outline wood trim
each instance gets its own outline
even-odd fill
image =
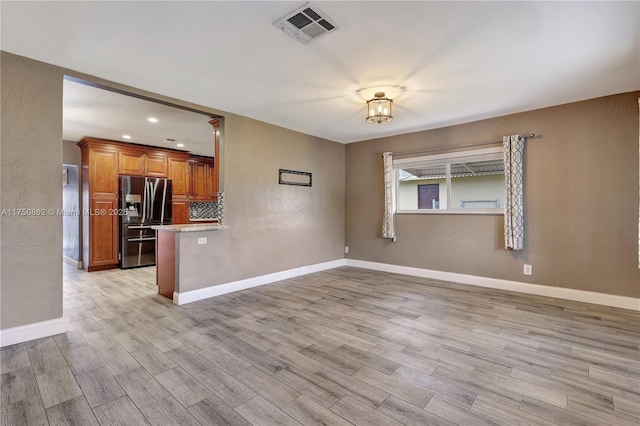
[[[87,266],[87,271],[90,272],[99,271],[118,268],[118,263],[114,263],[116,264],[106,264],[91,266]]]
[[[173,150],[165,148],[160,148],[153,146],[129,143],[110,140],[86,137],[76,144],[81,148],[88,146],[95,148],[108,149],[120,151],[120,150],[140,153],[150,155],[165,155],[172,158],[183,159],[187,159],[191,156],[191,152]]]
[[[158,294],[173,300],[175,290],[176,274],[176,240],[179,236],[174,232],[158,231],[156,243],[156,283],[158,286]]]

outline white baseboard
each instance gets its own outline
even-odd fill
[[[173,298],[173,302],[178,305],[181,305],[216,296],[267,284],[308,274],[322,271],[342,266],[345,266],[345,259],[339,259],[333,261],[310,265],[265,275],[227,283],[196,290],[179,293],[174,291]]]
[[[44,321],[26,325],[0,330],[0,347],[3,347],[31,340],[63,333],[66,331],[66,319],[62,317],[56,319]]]
[[[68,264],[75,266],[78,269],[82,269],[83,267],[82,261],[78,261],[69,257],[65,256],[63,256],[63,261]]]
[[[342,266],[349,266],[386,272],[402,274],[477,286],[582,302],[640,311],[640,299],[636,298],[565,288],[526,283],[508,280],[418,268],[351,259],[341,259],[333,261],[311,265],[223,284],[181,293],[174,292],[174,303],[180,305],[262,285]]]
[[[346,266],[414,276],[447,281],[464,284],[531,294],[614,307],[640,311],[640,299],[636,298],[565,288],[525,283],[514,281],[432,270],[388,264],[351,259],[346,259]]]

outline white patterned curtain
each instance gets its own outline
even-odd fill
[[[382,237],[392,239],[395,243],[396,237],[394,223],[394,197],[393,160],[391,152],[384,152],[383,155],[384,177],[384,213],[382,229]]]
[[[506,189],[504,219],[505,249],[522,250],[524,247],[524,209],[523,176],[523,163],[524,147],[526,138],[521,135],[503,136],[505,185]]]

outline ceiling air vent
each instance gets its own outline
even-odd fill
[[[315,5],[307,4],[275,22],[274,25],[282,30],[305,45],[329,33],[339,29],[335,22],[318,9]]]

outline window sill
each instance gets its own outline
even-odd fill
[[[452,214],[475,215],[504,215],[504,209],[499,208],[497,209],[447,209],[437,210],[431,209],[409,210],[400,210],[396,211],[396,214],[425,214],[429,215],[436,214]]]

